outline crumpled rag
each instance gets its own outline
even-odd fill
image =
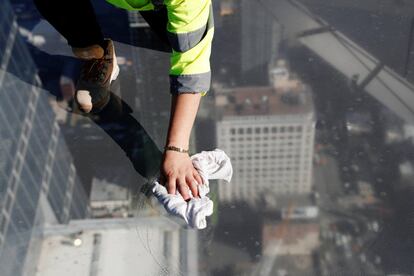
[[[212,200],[207,195],[209,192],[209,180],[218,179],[222,179],[230,182],[232,177],[233,171],[230,159],[225,153],[225,152],[219,149],[216,149],[212,151],[203,151],[200,153],[191,156],[191,158],[193,165],[197,170],[203,181],[203,183],[198,186],[200,198],[193,197],[190,190],[189,192],[191,199],[186,202],[178,191],[177,191],[175,195],[168,193],[167,189],[156,180],[153,182],[152,191],[154,195],[158,200],[170,214],[177,216],[185,220],[188,225],[193,228],[202,229],[206,228],[207,224],[206,217],[212,215],[214,205]]]

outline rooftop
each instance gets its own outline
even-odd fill
[[[157,218],[153,218],[145,222],[137,223],[122,221],[118,220],[118,225],[108,221],[102,220],[79,221],[75,226],[69,226],[65,233],[57,229],[49,231],[47,235],[42,242],[39,260],[36,270],[36,276],[51,276],[60,275],[64,276],[81,275],[138,275],[156,275],[160,269],[176,272],[167,265],[178,260],[168,260],[174,256],[179,256],[179,238],[175,240],[177,244],[168,246],[177,250],[177,252],[172,252],[166,257],[164,256],[166,243],[164,244],[166,235],[179,237],[179,227],[175,231],[175,235],[173,229],[167,229],[158,225]]]
[[[217,93],[216,98],[216,105],[222,112],[223,116],[254,116],[277,115],[283,115],[304,114],[313,112],[313,104],[312,95],[309,87],[301,83],[296,85],[287,90],[270,86],[261,86],[237,87],[229,89],[224,93]]]

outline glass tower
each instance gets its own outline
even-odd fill
[[[36,257],[41,238],[42,226],[46,224],[66,223],[73,218],[85,218],[88,213],[88,201],[76,172],[72,158],[67,148],[55,115],[49,104],[47,92],[41,89],[41,85],[35,65],[23,41],[19,36],[19,32],[15,17],[8,1],[3,1],[0,13],[0,259],[1,275],[12,275],[31,274],[36,262]]]

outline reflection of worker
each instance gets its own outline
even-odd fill
[[[121,8],[133,10],[139,10],[144,18],[163,41],[169,44],[172,49],[170,60],[170,91],[172,98],[169,128],[161,171],[165,183],[170,193],[175,193],[177,188],[185,199],[189,199],[189,188],[194,195],[198,195],[197,186],[202,180],[193,166],[188,154],[189,140],[201,97],[209,90],[211,77],[209,60],[214,30],[211,0],[107,0],[112,4]],[[117,78],[119,70],[115,57],[114,47],[112,41],[104,38],[96,19],[91,3],[87,0],[71,0],[62,5],[61,1],[41,0],[34,0],[39,11],[57,30],[62,36],[66,38],[73,51],[74,55],[84,61],[77,87],[75,99],[79,106],[84,112],[97,111],[101,110],[109,100],[109,90],[111,81]]]

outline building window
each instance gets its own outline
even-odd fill
[[[0,233],[3,234],[5,230],[6,226],[6,217],[5,219],[4,216],[0,222]]]
[[[4,207],[5,205],[5,210],[9,211],[12,203],[12,198],[10,194],[8,192],[6,196],[5,204]]]
[[[13,173],[11,179],[12,177],[11,181],[10,188],[13,192],[14,191],[17,185],[18,180],[18,176],[17,178],[16,174]]]
[[[23,151],[25,144],[21,139],[18,147],[18,152],[21,153]]]
[[[24,124],[24,128],[23,131],[24,137],[26,137],[27,138],[29,134],[29,129],[30,129],[28,124]]]

